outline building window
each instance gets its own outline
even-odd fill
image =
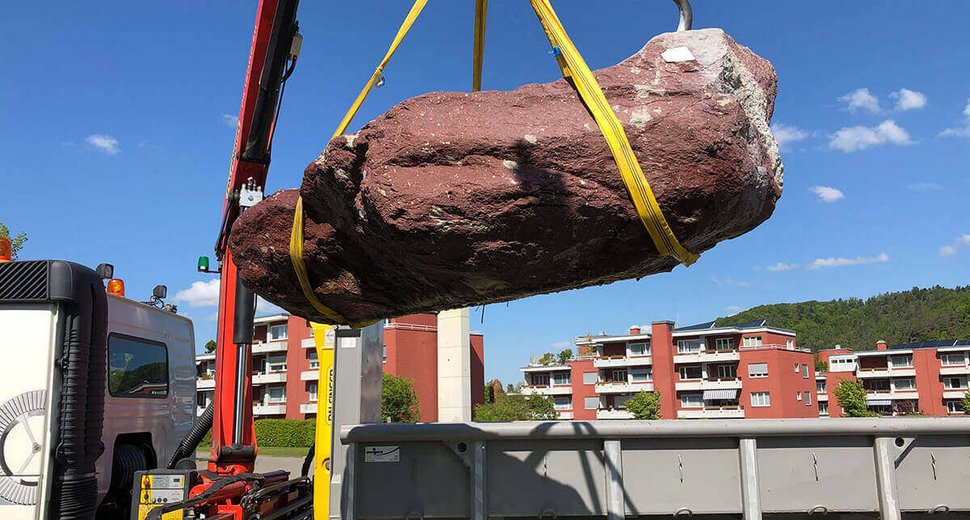
[[[715,349],[720,351],[721,350],[733,350],[734,346],[734,342],[733,338],[715,338]]]
[[[552,381],[553,385],[570,385],[570,372],[558,372],[552,374]]]
[[[108,342],[108,362],[109,366],[108,387],[110,394],[115,397],[138,398],[165,398],[168,394],[168,365],[167,348],[165,344],[111,333]]]
[[[737,379],[737,369],[736,365],[719,365],[717,370],[719,379]]]
[[[632,383],[644,383],[652,381],[652,368],[636,368],[630,370],[630,379]]]
[[[799,373],[799,365],[798,363],[794,363],[794,373]]]
[[[599,379],[598,372],[583,372],[583,385],[595,385]]]
[[[967,379],[960,377],[945,377],[944,380],[944,387],[947,389],[967,389]]]
[[[385,363],[387,362],[387,347],[388,346],[384,345],[382,351],[382,362]]]
[[[821,381],[816,381],[817,394],[818,393],[824,393],[827,391],[826,388],[826,381],[824,380],[819,380]]]
[[[584,400],[584,409],[589,410],[598,410],[600,402],[599,397],[585,397]]]
[[[549,386],[550,382],[550,374],[532,374],[532,386]]]
[[[271,325],[269,328],[269,340],[272,341],[283,340],[287,339],[288,327],[285,323],[280,325]]]
[[[900,391],[905,391],[916,390],[916,384],[914,378],[905,378],[903,379],[894,379],[893,383],[895,390]]]
[[[286,390],[285,386],[279,386],[277,387],[270,387],[266,389],[266,403],[275,404],[281,404],[286,402]]]
[[[913,358],[911,354],[907,355],[898,355],[890,357],[890,366],[893,368],[913,368]]]
[[[309,369],[319,369],[319,362],[317,354],[314,350],[308,353]]]
[[[691,340],[678,340],[678,354],[691,354],[700,352],[702,348],[703,344],[702,340],[696,339]]]
[[[821,415],[829,415],[829,411],[828,402],[823,401],[819,401],[818,406],[820,416]]]
[[[948,413],[965,413],[961,401],[948,401],[946,402]]]
[[[685,393],[681,395],[681,408],[702,408],[704,405],[703,398],[703,394],[699,393]]]
[[[802,364],[801,367],[801,371],[803,379],[808,379],[809,377],[809,366],[806,364]]]
[[[627,369],[618,369],[611,372],[611,381],[616,382],[627,382]]]
[[[277,356],[267,356],[265,363],[265,373],[274,373],[285,372],[287,369],[287,361],[285,355],[281,355]]]
[[[789,349],[793,349],[794,347],[794,339],[789,338],[789,339],[786,340],[786,347]]]
[[[629,344],[628,349],[628,354],[631,356],[645,356],[650,354],[650,343],[640,342],[638,343],[633,343]]]
[[[802,400],[801,393],[800,391],[796,391],[796,400]]]
[[[751,392],[751,407],[770,407],[770,392]]]
[[[764,378],[768,377],[768,367],[767,363],[749,363],[748,366],[749,377],[754,378]]]
[[[890,388],[889,381],[885,379],[878,379],[874,380],[871,380],[864,384],[866,390],[871,391],[880,392],[889,391]]]
[[[701,379],[702,377],[702,370],[700,366],[683,366],[679,368],[680,380]]]
[[[805,390],[804,395],[804,401],[806,406],[808,406],[812,404],[811,396],[811,392]]]
[[[309,402],[317,402],[318,398],[318,382],[314,381],[308,383],[307,386],[308,398]]]
[[[571,396],[556,396],[553,400],[555,410],[572,410]]]
[[[962,366],[966,365],[966,359],[964,353],[952,353],[948,354],[941,354],[941,362],[943,366]]]
[[[746,347],[753,347],[762,346],[762,336],[749,336],[743,338],[743,345]]]
[[[613,399],[614,408],[619,409],[626,409],[626,403],[633,395],[616,395]]]

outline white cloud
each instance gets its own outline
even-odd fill
[[[771,265],[765,267],[766,270],[772,272],[780,272],[784,271],[793,270],[799,268],[799,264],[793,263],[786,263],[781,262]]]
[[[881,111],[878,98],[870,93],[868,88],[860,88],[845,95],[838,98],[838,100],[846,103],[846,107],[849,111],[854,113],[858,110],[864,110],[873,113],[877,113]]]
[[[866,257],[858,256],[854,258],[837,257],[821,258],[814,260],[808,267],[808,269],[813,269],[859,265],[889,262],[890,259],[887,253],[882,253],[873,257]]]
[[[857,126],[842,128],[833,135],[829,143],[829,147],[848,153],[887,143],[900,145],[911,144],[909,134],[892,120],[887,120],[874,127]]]
[[[87,144],[109,155],[115,155],[120,152],[119,143],[117,139],[109,135],[99,134],[91,134],[84,140]]]
[[[927,103],[927,98],[923,93],[911,90],[902,87],[900,90],[890,94],[890,97],[896,100],[896,105],[895,107],[897,111],[905,111],[923,108]]]
[[[229,114],[222,114],[222,120],[226,126],[236,129],[238,125],[238,116],[233,115]]]
[[[907,189],[911,191],[922,192],[926,192],[939,191],[943,189],[943,186],[939,184],[931,182],[918,182],[907,185]]]
[[[177,292],[175,296],[176,301],[182,303],[186,303],[191,307],[206,307],[218,305],[220,279],[216,278],[207,282],[199,281],[193,282],[189,288]]]
[[[844,193],[837,188],[825,186],[815,186],[809,189],[818,196],[821,202],[828,203],[833,203],[844,198]]]
[[[749,282],[741,280],[736,280],[729,277],[722,279],[716,277],[712,277],[712,280],[715,284],[739,287],[750,287],[751,284]]]
[[[771,126],[772,132],[780,149],[785,149],[788,144],[806,139],[810,134],[806,131],[793,126],[786,125],[781,123],[776,123]]]
[[[963,127],[957,128],[950,128],[943,131],[940,135],[942,137],[961,137],[970,139],[970,100],[969,98],[963,111],[964,119]]]
[[[955,246],[949,245],[940,247],[940,256],[951,256],[956,254],[957,250]]]
[[[959,240],[963,245],[970,246],[970,234],[965,234],[961,236]]]

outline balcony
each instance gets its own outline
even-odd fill
[[[726,406],[722,407],[710,407],[691,409],[686,409],[678,410],[677,415],[677,419],[714,419],[741,418],[745,417],[744,409],[737,406]]]
[[[727,389],[736,389],[740,390],[742,387],[742,381],[739,379],[727,379],[723,380],[701,380],[677,382],[674,388],[678,391],[704,390]]]
[[[317,403],[306,403],[300,405],[300,413],[307,414],[313,414],[317,413]]]
[[[557,411],[557,418],[560,420],[572,420],[574,417],[574,413],[571,411]]]
[[[822,401],[826,402],[830,399],[827,393],[818,393],[816,397],[817,401]]]
[[[623,409],[605,410],[607,409],[599,409],[596,413],[596,419],[601,420],[628,419],[633,419],[633,415],[630,411]]]
[[[315,348],[315,339],[312,337],[301,340],[301,348]]]
[[[654,391],[654,384],[651,382],[619,382],[601,381],[595,385],[595,391],[600,394],[613,394],[636,393],[642,391]]]
[[[940,372],[941,375],[963,375],[970,374],[970,366],[963,365],[955,366],[947,366],[945,365],[941,367]]]
[[[872,401],[898,400],[914,400],[919,398],[919,393],[915,390],[898,390],[894,391],[890,390],[885,390],[873,391],[867,390],[866,400],[871,404]]]
[[[287,379],[286,376],[286,372],[275,372],[273,373],[257,373],[253,374],[252,379],[253,384],[285,383]]]
[[[278,352],[285,352],[287,349],[287,341],[285,340],[269,341],[271,342],[254,343],[252,346],[252,353],[254,354]]]
[[[949,388],[945,388],[943,394],[943,399],[963,399],[968,390],[967,388],[959,389]]]
[[[286,411],[285,401],[281,403],[259,404],[255,404],[253,408],[254,416],[277,415],[285,415]]]
[[[602,356],[594,358],[593,364],[595,368],[611,368],[620,367],[643,366],[652,364],[652,356],[625,356],[619,355],[617,356]]]
[[[914,367],[899,367],[895,368],[891,367],[865,368],[860,367],[857,372],[857,377],[861,379],[868,378],[904,377],[915,377],[916,371]]]
[[[733,350],[705,350],[700,352],[699,357],[699,361],[703,363],[710,362],[719,362],[740,361],[740,351],[731,349]]]
[[[196,384],[198,391],[207,390],[214,390],[215,382],[213,377],[208,378],[203,378],[197,379]]]
[[[319,369],[312,369],[310,370],[302,371],[300,375],[300,381],[319,381]]]
[[[521,388],[520,393],[524,395],[572,395],[572,389],[571,385],[558,385],[554,386],[548,385],[526,385]]]

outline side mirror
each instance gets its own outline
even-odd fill
[[[167,297],[167,286],[163,285],[156,285],[153,290],[153,297],[159,299],[163,299]]]

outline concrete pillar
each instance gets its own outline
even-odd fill
[[[472,413],[471,394],[471,357],[469,308],[464,308],[439,312],[437,320],[437,368],[438,422],[470,422]]]

